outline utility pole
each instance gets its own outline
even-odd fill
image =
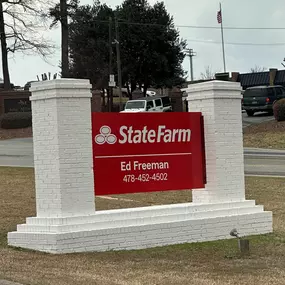
[[[69,76],[69,32],[68,21],[67,0],[60,0],[60,12],[61,32],[61,62],[62,78],[68,78]]]
[[[119,32],[119,28],[118,21],[117,17],[115,17],[115,31],[116,37],[115,42],[116,46],[117,60],[118,78],[119,92],[119,100],[120,112],[122,109],[122,81],[121,64],[120,46]]]
[[[113,82],[111,82],[113,77],[113,59],[112,40],[112,17],[109,17],[109,88],[107,104],[109,113],[110,112],[112,112],[113,102]],[[104,96],[104,103],[105,101],[105,94]]]
[[[190,75],[191,81],[194,81],[193,63],[193,57],[197,55],[197,53],[192,50],[194,49],[187,49],[186,51],[186,55],[189,57],[190,61]]]
[[[224,73],[226,73],[226,67],[225,50],[224,39],[223,24],[222,7],[221,2],[220,4],[220,10],[218,11],[217,18],[218,22],[221,26],[221,32],[222,44],[223,60],[224,69]]]

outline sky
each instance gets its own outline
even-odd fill
[[[221,0],[222,5],[224,32],[226,63],[226,68],[228,72],[249,72],[256,65],[267,69],[272,68],[284,69],[281,63],[285,57],[285,0]],[[180,32],[181,38],[187,40],[188,48],[192,48],[197,54],[193,59],[194,75],[194,79],[200,79],[208,65],[213,72],[223,72],[223,62],[220,26],[217,21],[217,12],[219,9],[219,1],[213,0],[165,0],[164,2],[168,11],[174,18],[174,22]],[[23,55],[19,53],[9,58],[10,75],[12,84],[23,86],[27,81],[37,80],[36,76],[46,72],[54,73],[59,72],[60,50],[60,29],[46,30],[44,35],[53,41],[57,47],[55,54],[45,62],[38,56],[31,56]],[[109,0],[103,1],[112,7],[122,4],[122,0]],[[183,68],[189,73],[189,58],[185,58]],[[229,27],[263,28],[259,30],[241,29],[226,29]],[[203,28],[178,27],[180,26],[192,26],[215,27],[215,29]],[[81,0],[81,4],[92,4],[94,0]],[[157,1],[149,0],[149,4],[153,4]],[[267,28],[284,28],[272,30]],[[2,70],[0,70],[0,77],[2,77]]]

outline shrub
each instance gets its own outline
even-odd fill
[[[113,112],[120,112],[120,107],[118,103],[113,103],[112,113]],[[101,109],[103,113],[104,112],[108,112],[108,106],[103,107],[103,105]],[[125,104],[124,102],[122,105],[122,110],[124,110]]]
[[[285,121],[285,99],[282,99],[278,100],[278,101],[274,103],[273,108],[274,116],[277,121]]]
[[[0,127],[4,129],[13,129],[26,128],[31,126],[32,124],[32,116],[31,112],[9,112],[11,113],[6,113],[1,116],[0,121]]]

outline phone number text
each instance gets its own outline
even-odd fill
[[[140,182],[144,182],[161,181],[167,181],[168,179],[168,174],[166,173],[158,173],[154,174],[149,174],[131,175],[124,175],[123,180],[124,182],[129,183],[133,183],[138,181]]]

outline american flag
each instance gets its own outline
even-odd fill
[[[217,20],[220,25],[222,22],[222,15],[221,11],[222,10],[218,11],[217,16]]]

